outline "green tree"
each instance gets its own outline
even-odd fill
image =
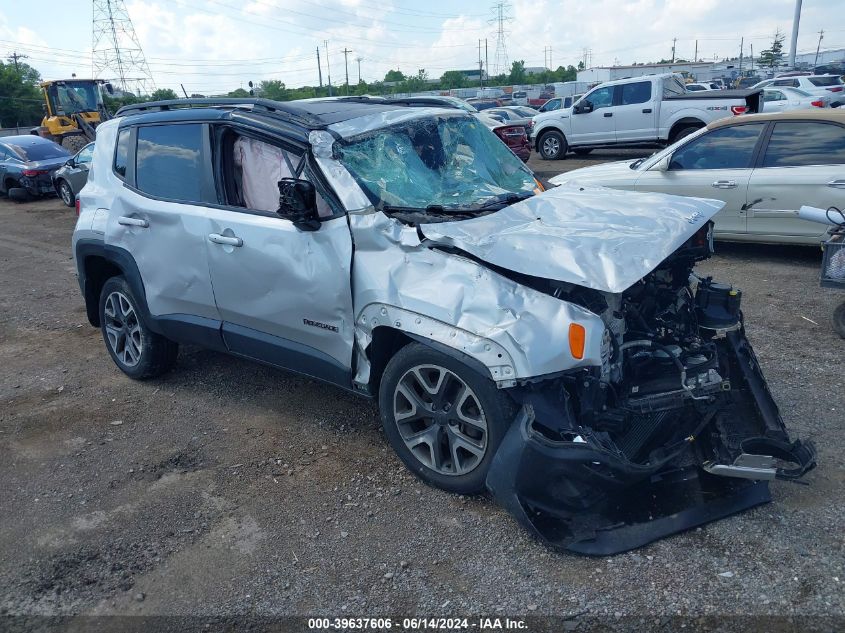
[[[228,97],[239,98],[249,97],[250,95],[248,91],[242,88],[238,88],[226,94]]]
[[[400,82],[406,79],[405,75],[399,70],[390,70],[385,74],[384,82]]]
[[[467,78],[461,71],[447,71],[440,77],[440,87],[444,89],[461,88],[467,86]]]
[[[13,62],[4,63],[0,60],[0,126],[26,126],[38,124],[43,116],[43,107],[44,102],[41,90],[38,85],[41,79],[39,72],[27,64],[18,61],[17,67]]]
[[[425,69],[419,69],[416,75],[408,78],[403,82],[402,90],[406,92],[417,92],[428,88],[427,83],[428,75]]]
[[[583,61],[584,60],[580,61],[579,61],[577,66],[577,70],[583,70],[585,69],[585,65]]]
[[[177,93],[173,90],[169,88],[161,88],[154,91],[150,96],[150,100],[153,101],[172,100],[178,98]]]
[[[770,48],[762,51],[758,60],[760,66],[766,66],[773,68],[781,63],[784,57],[783,46],[785,35],[781,33],[778,28],[775,34],[772,44]]]
[[[515,61],[512,64],[508,80],[511,84],[520,84],[525,83],[526,79],[525,64],[524,60]]]
[[[289,97],[284,83],[279,80],[265,80],[260,82],[256,91],[261,97],[274,100],[281,101],[287,100]]]

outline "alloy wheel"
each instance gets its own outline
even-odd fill
[[[542,146],[544,157],[549,158],[556,156],[560,150],[560,142],[556,137],[552,136],[547,136],[543,141]]]
[[[59,188],[60,195],[64,203],[68,206],[74,206],[75,202],[72,190],[66,181],[61,181]]]
[[[105,329],[108,341],[116,357],[127,367],[133,367],[140,362],[143,337],[140,324],[134,307],[128,297],[120,292],[116,291],[109,294],[104,304]]]
[[[393,394],[393,407],[394,419],[403,442],[418,461],[440,474],[454,476],[467,474],[479,465],[487,451],[488,431],[487,421],[479,399],[470,387],[456,373],[437,365],[418,365],[408,370],[398,382]]]

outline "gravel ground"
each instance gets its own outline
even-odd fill
[[[845,625],[845,504],[843,498],[845,427],[844,342],[831,331],[830,316],[843,295],[818,287],[819,252],[808,248],[721,245],[702,271],[741,286],[749,334],[792,434],[816,440],[820,467],[804,479],[808,486],[776,482],[773,503],[610,559],[555,553],[532,539],[507,513],[484,498],[460,498],[429,488],[410,476],[387,446],[373,404],[317,382],[200,349],[182,348],[177,369],[161,379],[140,383],[127,379],[110,361],[99,332],[87,324],[69,253],[74,214],[54,199],[18,205],[0,199],[0,494],[0,614],[189,615],[236,617],[299,615],[563,615],[570,630],[589,617],[662,619],[672,616],[836,616]],[[539,164],[550,173],[614,157],[608,152],[585,160]]]

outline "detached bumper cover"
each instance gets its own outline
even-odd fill
[[[548,416],[548,410],[526,403],[504,438],[492,462],[486,483],[496,501],[508,510],[530,532],[554,548],[592,555],[609,555],[634,549],[653,541],[722,518],[770,501],[768,481],[749,479],[741,468],[718,469],[714,472],[732,472],[731,477],[712,474],[712,463],[702,463],[696,452],[696,437],[712,437],[724,420],[703,418],[686,443],[667,452],[664,459],[645,465],[633,463],[619,453],[607,449],[587,432],[568,441],[553,440],[536,428],[535,417]],[[815,449],[811,442],[790,441],[746,338],[738,332],[729,334],[728,350],[742,369],[744,381],[740,391],[745,402],[730,412],[740,418],[719,450],[749,458],[764,455],[794,463],[793,469],[770,468],[771,478],[796,479],[815,467]],[[732,434],[741,428],[741,437]]]

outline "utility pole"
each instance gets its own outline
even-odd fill
[[[817,64],[819,55],[821,42],[823,38],[824,29],[823,31],[823,29],[819,31],[819,41],[818,39],[817,49],[814,61],[814,69]]]
[[[753,77],[754,73],[754,60],[753,43],[750,44],[751,62],[751,74]]]
[[[739,73],[740,79],[742,76],[742,67],[743,63],[744,47],[744,37],[742,37],[741,40],[740,54],[739,61]]]
[[[358,56],[356,59],[358,67],[358,84],[362,83],[361,82],[361,62],[363,59],[362,57]]]
[[[489,59],[488,54],[487,39],[486,37],[484,41],[485,55],[485,67],[487,70],[489,76]]]
[[[802,6],[802,0],[796,0],[791,41],[790,52],[788,60],[788,65],[790,69],[794,69],[798,35],[800,18]]]
[[[348,53],[353,51],[346,49],[346,46],[343,50],[345,61],[345,75],[346,93],[348,97],[349,91],[348,65]]]
[[[328,88],[329,96],[333,96],[332,91],[332,86],[330,72],[330,66],[328,48],[328,40],[324,40],[324,46],[326,51],[327,67]]]
[[[319,83],[319,87],[322,88],[323,84],[322,79],[322,75],[320,57],[320,53],[319,46],[317,46],[316,49],[317,59],[318,71]]]
[[[697,62],[698,60],[698,41],[696,38],[695,43],[695,50],[693,62]]]
[[[478,41],[478,55],[479,75],[480,87],[483,88],[483,65],[481,57],[481,38]]]
[[[8,59],[13,61],[15,68],[16,73],[19,73],[19,59],[25,59],[29,57],[27,55],[19,54],[15,51],[10,55],[9,55]]]
[[[672,63],[673,65],[675,61],[676,43],[677,38],[673,38],[672,53],[671,59]]]

